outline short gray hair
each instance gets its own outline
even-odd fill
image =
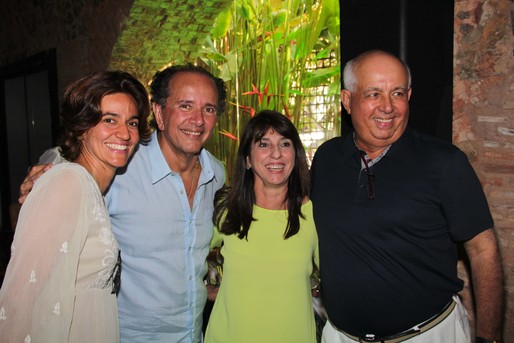
[[[343,88],[351,92],[354,92],[357,84],[357,81],[355,75],[355,69],[362,60],[369,55],[376,53],[383,53],[392,57],[399,61],[405,68],[408,76],[408,88],[411,89],[411,81],[412,79],[410,69],[406,63],[401,59],[394,55],[384,51],[378,50],[371,50],[363,53],[354,58],[348,62],[346,64],[343,71]]]

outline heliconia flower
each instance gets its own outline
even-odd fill
[[[272,94],[268,94],[269,84],[269,82],[267,82],[265,86],[263,94],[266,95],[267,99],[267,105],[269,106],[272,95],[273,96]]]
[[[286,103],[283,100],[283,105],[285,112],[286,117],[289,119],[291,119],[291,117],[289,109]]]
[[[251,118],[252,117],[255,115],[255,109],[249,106],[244,106],[240,105],[239,107],[245,112],[249,113]]]
[[[242,95],[249,95],[256,94],[260,94],[260,93],[257,88],[253,83],[252,86],[252,91],[247,92],[243,92]]]
[[[256,86],[253,83],[252,86],[252,91],[242,93],[242,95],[258,95],[259,103],[260,105],[262,102],[263,96],[264,94],[258,90]]]
[[[238,138],[234,135],[225,130],[221,130],[220,133],[221,134],[233,140],[238,141]]]
[[[267,104],[269,105],[271,98],[274,95],[272,94],[268,94],[269,86],[269,82],[267,82],[264,88],[264,91],[262,92],[259,91],[257,87],[253,84],[252,85],[252,91],[250,91],[242,93],[242,95],[258,95],[258,98],[259,104],[262,104],[263,98],[265,95],[267,98]]]

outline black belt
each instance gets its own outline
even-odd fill
[[[435,315],[431,318],[417,325],[412,328],[402,332],[393,335],[382,337],[377,336],[372,334],[367,334],[363,337],[354,336],[341,330],[338,330],[348,337],[355,341],[360,342],[387,343],[396,343],[401,342],[427,331],[440,323],[447,318],[449,314],[453,311],[456,305],[455,301],[451,300],[439,313]]]

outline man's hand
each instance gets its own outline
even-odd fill
[[[207,291],[207,297],[209,301],[215,301],[219,290],[219,286],[211,285],[212,284],[208,284],[206,285]]]
[[[52,164],[45,164],[41,165],[36,165],[31,167],[28,174],[25,178],[20,186],[20,194],[18,200],[19,204],[23,204],[26,198],[32,189],[36,180],[47,171],[52,167]]]

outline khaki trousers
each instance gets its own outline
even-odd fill
[[[457,305],[447,318],[437,325],[429,330],[421,333],[402,342],[409,343],[434,343],[438,342],[443,343],[471,343],[468,315],[458,296],[454,296],[453,298]],[[350,338],[336,328],[327,320],[326,324],[323,330],[322,339],[322,343],[355,343],[356,341]]]

